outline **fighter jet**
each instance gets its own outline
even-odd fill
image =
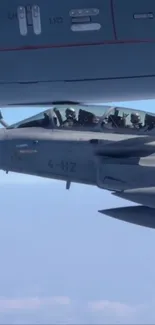
[[[56,0],[39,0],[35,1],[13,0],[0,0],[0,19],[1,23],[0,38],[0,107],[11,105],[30,105],[41,104],[45,105],[54,101],[69,101],[88,103],[100,103],[155,98],[154,84],[155,80],[155,0],[149,0]]]
[[[105,210],[100,210],[101,213],[117,218],[141,225],[155,228],[155,127],[155,115],[144,111],[138,111],[131,109],[118,107],[85,105],[63,104],[65,105],[54,105],[49,109],[27,119],[16,123],[12,125],[7,125],[1,114],[0,119],[4,127],[0,131],[0,170],[8,171],[39,176],[54,179],[66,181],[66,189],[69,189],[72,182],[91,185],[110,191],[114,195],[140,204],[140,206],[126,208]]]

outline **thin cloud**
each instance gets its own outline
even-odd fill
[[[87,301],[72,300],[67,296],[54,296],[52,297],[48,297],[42,298],[38,297],[22,298],[14,299],[0,298],[0,324],[4,323],[8,323],[8,320],[13,320],[14,324],[25,323],[29,324],[39,322],[45,323],[78,324],[116,324],[147,324],[145,323],[154,324],[155,319],[154,306],[155,306],[154,302],[142,305],[131,305],[118,302],[105,300],[91,301],[87,302]]]
[[[90,311],[95,312],[101,312],[108,311],[117,315],[118,316],[122,316],[126,317],[128,315],[132,314],[136,312],[136,308],[119,302],[114,302],[106,300],[98,300],[100,301],[95,301],[88,303],[88,307]]]
[[[0,312],[15,310],[33,310],[40,309],[41,307],[61,305],[68,305],[70,304],[70,300],[68,297],[62,296],[55,296],[57,297],[41,298],[36,297],[32,298],[14,299],[10,299],[4,298],[6,299],[0,299]]]

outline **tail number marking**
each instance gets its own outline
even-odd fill
[[[75,173],[76,171],[76,163],[71,161],[66,161],[62,160],[58,163],[53,161],[54,160],[49,160],[48,165],[51,169],[60,168],[61,171],[66,172]]]

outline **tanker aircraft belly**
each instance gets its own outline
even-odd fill
[[[98,211],[115,218],[145,226],[155,228],[155,115],[144,111],[138,111],[131,109],[118,107],[71,104],[65,105],[53,105],[51,109],[46,110],[39,114],[9,126],[0,115],[0,120],[5,128],[0,130],[0,169],[9,172],[15,172],[66,181],[66,189],[69,189],[72,182],[91,185],[110,191],[114,195],[139,204],[138,206],[104,210]]]
[[[154,98],[155,70],[155,0],[149,0],[68,0],[64,1],[60,0],[39,0],[35,1],[31,0],[0,0],[0,17],[1,21],[0,40],[0,106],[27,104],[31,105],[51,103],[56,101],[93,102],[104,102]]]

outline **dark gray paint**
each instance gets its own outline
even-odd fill
[[[42,26],[42,34],[38,36],[34,35],[31,27],[29,27],[28,35],[24,37],[20,35],[17,18],[9,19],[15,14],[19,5],[34,4],[32,0],[28,2],[25,0],[3,0],[0,4],[0,19],[1,23],[0,36],[0,105],[5,106],[11,104],[26,104],[45,103],[58,100],[74,100],[84,102],[97,102],[114,101],[155,98],[155,90],[154,86],[155,82],[155,0],[103,0],[75,0],[77,1],[67,0],[47,1],[38,0],[36,4],[40,5]],[[98,32],[75,33],[70,30],[71,24],[69,14],[69,10],[77,8],[99,8],[100,12],[99,16],[93,17],[91,21],[101,23],[102,27]],[[153,13],[153,19],[133,19],[135,13]],[[60,24],[50,24],[49,18],[61,17],[64,22]],[[34,51],[33,47],[37,47]]]
[[[120,193],[121,192],[112,193],[116,196],[127,200],[132,201],[139,204],[145,205],[152,208],[155,208],[155,187],[147,187],[145,188],[138,188],[130,190],[126,190]],[[154,178],[154,175],[151,176]]]
[[[155,229],[155,210],[146,206],[129,206],[127,207],[122,207],[120,208],[103,210],[99,211],[99,212],[103,214],[117,219],[123,221],[146,227]]]

